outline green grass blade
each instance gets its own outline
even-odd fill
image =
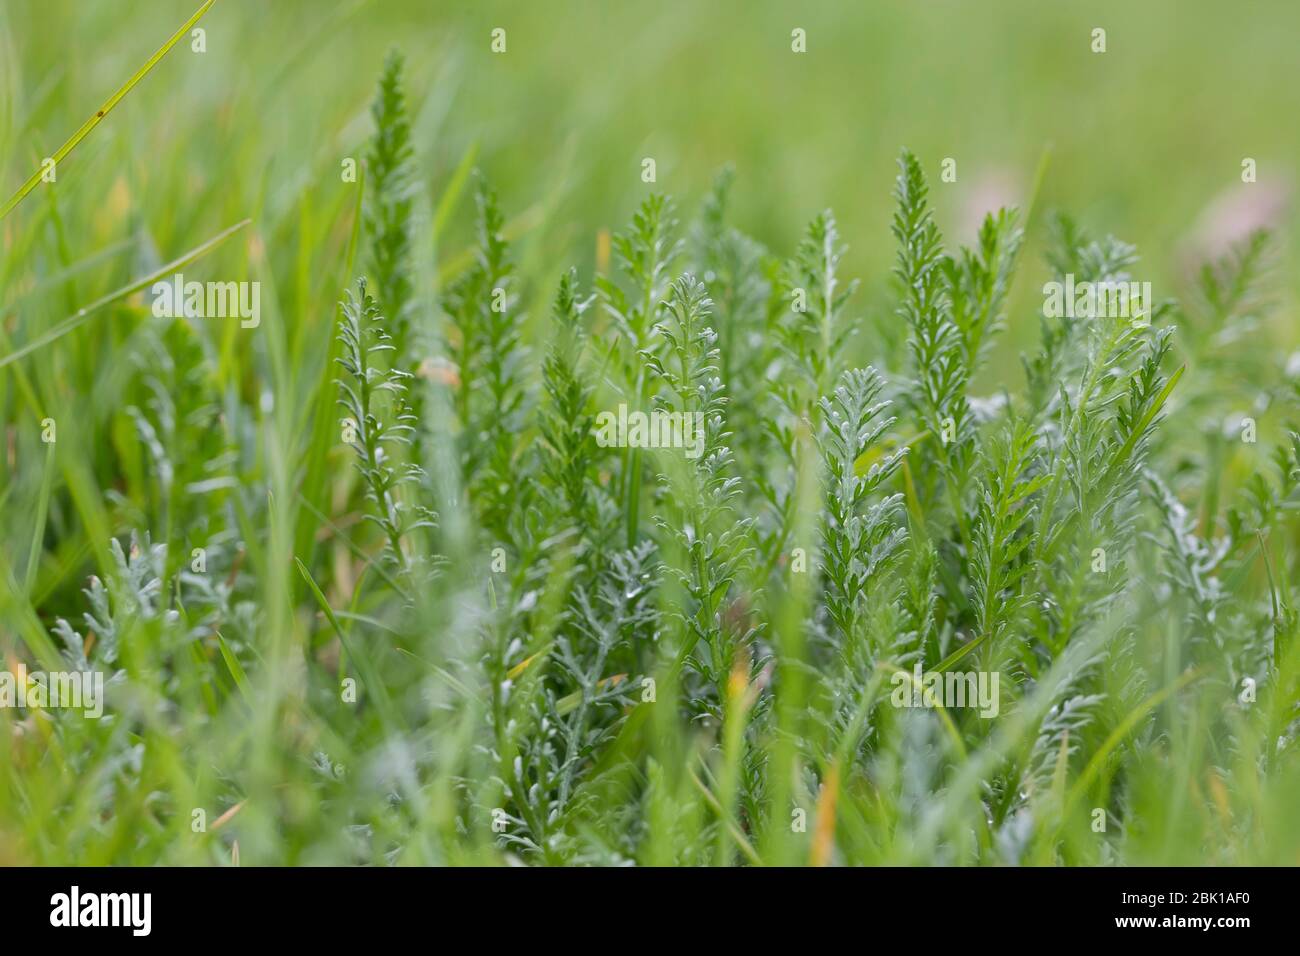
[[[251,701],[252,697],[248,680],[246,674],[237,658],[223,637],[218,633],[218,644],[221,655],[239,691],[246,701]]]
[[[431,237],[435,243],[441,237],[473,170],[478,153],[478,142],[474,141],[466,149],[459,164],[443,191],[436,208],[431,227]]]
[[[54,470],[55,443],[51,442],[47,446],[45,467],[42,478],[28,561],[25,571],[24,592],[30,595],[35,583],[44,537]]]
[[[980,646],[985,642],[987,635],[981,636],[962,645],[950,654],[933,669],[937,672],[945,672]]]
[[[206,0],[199,9],[165,43],[50,157],[57,166],[161,60],[181,38],[186,35],[216,1]],[[39,184],[45,168],[40,168],[9,198],[0,212],[1,221]]]
[[[1139,438],[1143,435],[1156,415],[1162,410],[1168,398],[1187,369],[1185,364],[1172,374],[1155,400],[1132,431],[1128,438],[1115,457],[1114,461],[1117,466],[1123,464],[1127,459]]]

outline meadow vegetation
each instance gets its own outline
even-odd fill
[[[55,183],[39,183],[0,221],[0,537],[0,652],[6,668],[104,672],[105,715],[0,707],[0,863],[462,865],[1293,864],[1300,860],[1300,628],[1294,582],[1300,579],[1300,367],[1262,330],[1278,316],[1278,238],[1259,230],[1203,264],[1191,294],[1143,301],[1140,316],[1042,310],[1040,283],[1131,283],[1152,275],[1135,247],[1039,201],[988,212],[968,246],[942,236],[931,191],[940,158],[900,150],[892,190],[893,269],[864,292],[845,262],[850,239],[830,209],[778,242],[763,242],[735,224],[746,181],[728,166],[689,204],[629,176],[636,209],[623,227],[587,237],[591,261],[569,262],[517,241],[529,225],[503,202],[472,148],[436,180],[424,175],[407,60],[393,51],[380,68],[363,145],[302,174],[339,180],[327,195],[278,184],[196,243],[132,221],[132,195],[93,129]],[[155,316],[149,288],[179,272],[261,284],[261,321]],[[599,418],[622,407],[698,425],[698,447],[600,439]],[[995,706],[912,706],[915,674],[997,674]],[[1016,368],[989,365],[1010,323],[1035,326]],[[175,203],[222,186],[163,172],[154,181]],[[77,204],[104,208],[75,218],[100,250],[66,236]],[[1025,256],[1027,231],[1042,235],[1042,262]],[[0,144],[22,154],[9,121]]]

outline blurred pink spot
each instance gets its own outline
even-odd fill
[[[1290,205],[1293,190],[1290,180],[1276,176],[1253,183],[1236,183],[1221,191],[1201,212],[1181,249],[1180,256],[1186,267],[1195,268],[1206,262],[1220,258],[1258,229],[1275,230],[1282,222]]]
[[[980,226],[987,214],[997,212],[1000,208],[1019,205],[1021,201],[1021,186],[1019,178],[1009,168],[995,168],[977,172],[973,187],[968,191],[960,212],[957,237],[961,243],[970,244],[977,240]]]

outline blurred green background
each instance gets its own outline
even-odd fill
[[[191,247],[231,222],[264,208],[273,221],[309,193],[318,207],[342,209],[348,187],[337,176],[341,156],[358,155],[371,126],[367,110],[383,55],[393,45],[406,52],[422,173],[434,201],[469,148],[498,189],[523,244],[525,270],[548,286],[567,262],[590,265],[598,229],[620,227],[649,188],[672,193],[688,210],[723,163],[737,166],[734,220],[780,254],[789,253],[808,218],[831,205],[850,245],[849,270],[865,280],[864,311],[874,307],[892,261],[889,191],[900,146],[916,150],[931,177],[941,224],[950,240],[970,241],[978,214],[1000,202],[1026,202],[1043,149],[1052,147],[1030,244],[1031,269],[1018,283],[1001,368],[1036,329],[1042,213],[1058,207],[1138,245],[1158,296],[1178,296],[1190,265],[1254,224],[1291,225],[1300,114],[1300,5],[1276,0],[1100,0],[1088,3],[901,0],[799,4],[761,0],[738,2],[420,2],[416,0],[220,0],[204,19],[208,52],[199,56],[182,43],[67,162],[62,185],[72,259],[103,246],[128,221],[145,228],[167,253]],[[197,0],[5,0],[0,7],[0,141],[8,145],[2,184],[8,193],[194,10]],[[465,244],[465,214],[446,237],[448,259]],[[657,160],[658,184],[642,184],[639,163],[648,155]],[[957,160],[958,182],[938,183],[943,158]],[[1243,157],[1258,161],[1258,183],[1241,183]],[[495,26],[508,31],[504,56],[488,49]],[[807,54],[790,52],[794,27],[807,31]],[[1093,54],[1091,30],[1106,29],[1107,52]]]

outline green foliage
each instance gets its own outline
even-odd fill
[[[1204,270],[1190,303],[1143,302],[1150,318],[1043,316],[1020,383],[994,366],[1006,327],[1026,324],[1012,293],[1025,233],[1013,209],[986,215],[971,248],[945,248],[920,160],[903,152],[895,187],[893,291],[847,277],[845,227],[824,211],[799,239],[770,250],[732,225],[733,173],[722,172],[685,228],[667,196],[646,196],[589,277],[545,254],[535,206],[510,223],[480,178],[472,237],[459,253],[454,194],[434,217],[439,264],[427,263],[416,210],[434,206],[418,178],[400,56],[390,56],[374,103],[365,192],[328,223],[352,245],[294,249],[299,282],[281,284],[246,364],[229,334],[122,305],[127,332],[88,326],[6,363],[0,406],[11,437],[0,567],[6,658],[110,672],[110,721],[0,711],[0,851],[25,862],[229,862],[235,848],[257,863],[814,864],[1060,864],[1293,861],[1300,842],[1283,809],[1295,805],[1300,662],[1294,584],[1300,565],[1300,394],[1267,338],[1269,242],[1259,235]],[[1058,216],[1046,257],[1051,280],[1126,282],[1146,274],[1134,247]],[[933,678],[999,677],[993,700],[931,706],[910,686],[917,669]],[[341,303],[331,341],[312,323],[333,312],[312,294],[316,269],[367,273]],[[612,444],[596,437],[619,407],[682,427]],[[264,233],[276,270],[293,229],[282,217]],[[99,404],[87,410],[54,385],[77,373]],[[203,836],[188,829],[191,807],[228,816]],[[29,226],[15,241],[57,257],[59,244]],[[31,422],[59,419],[59,443],[44,449]],[[106,347],[124,358],[100,375],[92,358]],[[37,342],[20,299],[22,342]],[[59,198],[41,227],[58,234]],[[415,276],[437,276],[426,301]]]
[[[666,496],[660,500],[664,513],[658,520],[660,531],[670,536],[681,565],[667,569],[678,578],[686,597],[682,606],[672,614],[681,625],[675,653],[715,689],[721,686],[732,667],[741,644],[751,641],[755,632],[739,615],[728,613],[738,597],[732,591],[752,553],[747,538],[751,521],[736,514],[734,503],[739,496],[740,477],[735,474],[725,417],[727,400],[717,364],[716,334],[708,322],[713,304],[701,282],[687,274],[674,282],[665,301],[665,315],[655,330],[665,342],[661,354],[643,352],[647,366],[666,387],[655,406],[661,412],[686,416],[684,430],[700,439],[689,464],[660,477]],[[701,699],[696,706],[711,706]]]
[[[856,464],[878,444],[883,434],[895,424],[895,419],[879,417],[888,403],[875,401],[884,386],[874,369],[848,371],[832,397],[822,400],[826,425],[822,443],[826,492],[823,523],[821,564],[826,581],[825,599],[827,612],[837,631],[839,644],[847,649],[862,639],[857,626],[864,606],[871,598],[871,587],[881,576],[881,570],[906,538],[906,531],[896,521],[903,494],[881,495],[879,490],[893,479],[904,453],[899,449],[870,464],[860,476]]]
[[[412,260],[415,191],[414,154],[403,86],[404,59],[395,49],[388,55],[371,110],[376,130],[367,155],[367,180],[371,193],[367,225],[370,241],[370,269],[376,295],[384,305],[396,356],[400,361],[408,358],[407,342],[411,332],[414,291]]]
[[[522,340],[523,317],[519,309],[508,245],[502,234],[503,218],[495,195],[481,177],[477,186],[477,242],[474,265],[447,290],[443,303],[453,329],[450,348],[459,376],[456,404],[461,426],[463,471],[473,499],[479,506],[482,526],[505,539],[516,488],[516,446],[529,399],[523,375],[527,353]]]
[[[410,444],[416,419],[407,406],[406,395],[410,373],[383,364],[382,357],[394,350],[375,299],[368,294],[366,279],[360,279],[355,298],[348,292],[338,333],[344,352],[337,360],[347,375],[338,381],[341,393],[339,403],[349,415],[344,424],[345,434],[351,433],[349,444],[356,454],[356,467],[362,477],[371,509],[365,516],[379,526],[385,541],[385,558],[404,576],[409,576],[422,556],[412,558],[404,541],[418,529],[434,527],[434,512],[420,504],[404,499],[403,490],[417,485],[423,472],[420,466],[402,458],[402,447]]]

